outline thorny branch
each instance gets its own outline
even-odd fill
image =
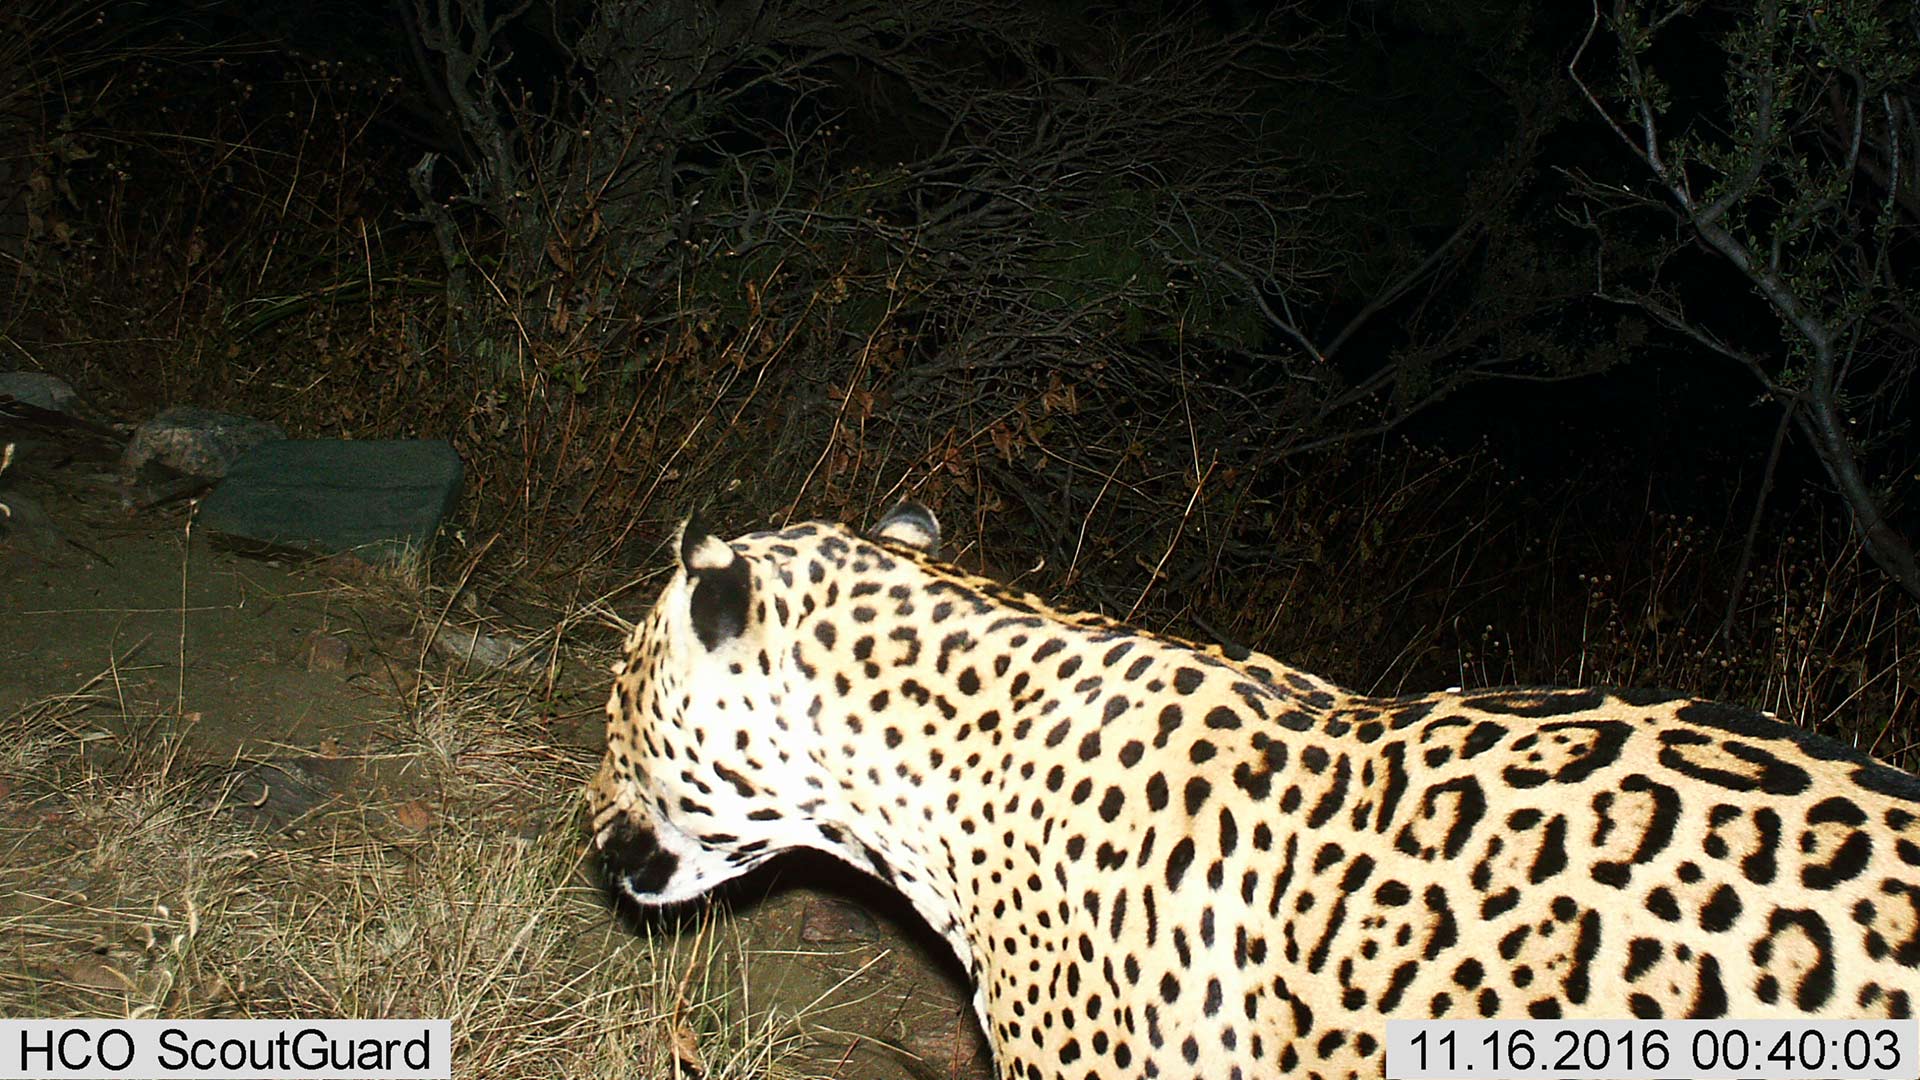
[[[1823,47],[1820,25],[1792,26],[1778,0],[1758,4],[1751,26],[1727,42],[1733,55],[1729,96],[1745,119],[1724,149],[1664,137],[1661,105],[1666,89],[1645,65],[1645,50],[1662,29],[1691,10],[1679,3],[1652,14],[1636,0],[1615,0],[1609,14],[1595,0],[1590,28],[1566,70],[1586,101],[1665,193],[1669,210],[1694,238],[1739,273],[1779,316],[1784,330],[1780,355],[1766,356],[1733,345],[1699,313],[1686,311],[1674,289],[1657,283],[1631,287],[1609,278],[1602,258],[1597,296],[1640,308],[1662,325],[1745,368],[1786,409],[1846,501],[1863,544],[1878,565],[1912,594],[1920,597],[1920,566],[1909,541],[1887,518],[1883,495],[1866,476],[1856,435],[1862,401],[1848,379],[1868,356],[1883,362],[1887,352],[1868,353],[1865,338],[1885,322],[1913,326],[1913,312],[1898,308],[1891,267],[1897,227],[1911,229],[1912,215],[1903,213],[1899,178],[1905,165],[1892,100],[1909,101],[1905,86],[1872,87],[1855,66],[1877,63],[1872,55],[1839,55]],[[1808,55],[1842,72],[1856,97],[1836,125],[1818,97],[1792,98],[1803,73],[1783,71],[1783,66]],[[1581,66],[1603,25],[1610,29],[1621,78],[1614,100],[1632,117],[1632,132],[1582,76]],[[1862,214],[1856,197],[1841,197],[1861,174],[1888,178],[1879,212]],[[1911,357],[1889,361],[1897,372],[1880,383],[1887,392],[1904,393],[1916,365]],[[1580,189],[1596,205],[1620,203],[1615,190],[1583,176]],[[1844,147],[1838,157],[1808,166],[1801,159],[1808,141]],[[1883,131],[1869,132],[1864,122],[1868,98],[1881,98],[1888,119]],[[1695,193],[1694,173],[1721,173],[1707,198]],[[1606,247],[1606,230],[1589,215],[1588,223]],[[1826,84],[1829,94],[1846,93],[1837,79]]]

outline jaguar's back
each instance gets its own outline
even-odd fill
[[[1025,1078],[1380,1076],[1386,1018],[1913,1016],[1920,975],[1920,779],[1751,712],[1659,693],[1515,689],[1384,699],[1356,695],[1261,655],[1237,657],[1074,614],[931,560],[938,525],[911,505],[888,515],[870,540],[837,525],[808,525],[727,542],[690,529],[675,577],[633,636],[610,704],[608,754],[590,795],[597,838],[622,889],[646,904],[687,899],[788,847],[829,850],[897,886],[967,962],[1002,1075]]]

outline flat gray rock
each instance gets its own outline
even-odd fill
[[[184,475],[211,479],[224,476],[241,456],[256,445],[285,438],[285,433],[277,424],[244,416],[184,405],[161,412],[137,426],[122,457],[122,470],[130,479],[151,462]]]
[[[199,508],[202,526],[237,542],[331,554],[348,552],[368,561],[397,561],[428,547],[458,495],[463,464],[450,444],[438,440],[282,440],[260,443],[242,454]]]
[[[50,374],[26,371],[0,372],[0,399],[12,399],[26,405],[46,410],[64,413],[70,413],[77,397],[73,388],[63,380]]]

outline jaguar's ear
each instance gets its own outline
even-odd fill
[[[890,510],[874,525],[871,534],[874,538],[900,543],[931,555],[936,554],[940,544],[940,525],[934,513],[921,503],[909,500],[900,503]]]
[[[745,627],[750,603],[751,578],[747,565],[725,541],[711,534],[697,513],[683,523],[678,547],[680,561],[689,581],[689,605],[691,622],[702,645],[710,651],[739,636]]]

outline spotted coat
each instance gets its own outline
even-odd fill
[[[1508,689],[1386,698],[1359,696],[1272,659],[1148,635],[1096,616],[1056,612],[1034,597],[932,560],[939,528],[926,509],[907,503],[863,537],[839,525],[809,524],[724,542],[693,525],[680,543],[681,566],[629,640],[610,700],[606,758],[588,794],[594,835],[616,887],[645,905],[687,900],[791,847],[827,850],[896,887],[952,946],[977,983],[976,1006],[1005,1079],[1381,1077],[1386,1018],[1912,1017],[1920,987],[1920,779],[1744,709],[1646,691]]]

